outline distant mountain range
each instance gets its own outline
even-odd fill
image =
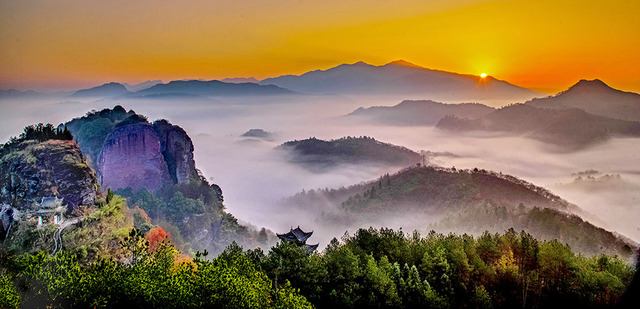
[[[360,117],[370,122],[382,124],[404,126],[431,126],[437,124],[440,119],[447,115],[455,115],[456,117],[474,119],[484,116],[494,111],[494,108],[478,103],[446,104],[429,100],[420,100],[418,101],[406,100],[394,106],[375,106],[368,108],[358,108],[347,116],[353,116]]]
[[[439,121],[436,127],[442,129],[459,132],[464,131],[484,131],[505,132],[520,134],[546,142],[558,145],[568,149],[577,149],[598,142],[604,141],[612,137],[640,137],[640,122],[626,121],[590,114],[578,108],[555,110],[538,108],[524,104],[515,104],[497,110],[481,118],[475,119],[465,119],[450,115],[446,116]]]
[[[577,83],[565,91],[553,96],[545,98],[536,98],[524,103],[531,106],[550,109],[565,109],[578,108],[592,114],[604,116],[616,119],[635,121],[640,121],[640,94],[622,91],[612,88],[600,80],[596,79],[594,80],[582,80]]]
[[[258,82],[260,81],[253,77],[245,78],[241,77],[238,77],[234,78],[226,78],[219,81],[221,81],[227,83],[260,83]]]
[[[569,89],[554,96],[542,99],[535,99],[522,104],[514,104],[498,109],[476,103],[446,104],[429,100],[411,101],[404,101],[394,106],[377,106],[366,108],[359,108],[346,116],[378,124],[405,126],[425,126],[434,125],[438,128],[454,132],[481,131],[504,132],[534,138],[544,142],[559,145],[566,149],[578,149],[614,137],[640,137],[640,94],[625,92],[611,88],[599,80],[588,81],[582,80]]]
[[[31,90],[22,91],[14,89],[10,89],[8,90],[0,90],[0,99],[5,99],[26,98],[38,98],[47,96],[47,94]]]
[[[177,93],[194,94],[198,95],[217,96],[247,96],[270,95],[288,95],[295,94],[295,92],[273,85],[261,85],[253,83],[227,83],[215,80],[207,81],[191,80],[189,81],[172,81],[166,84],[159,84],[143,90],[136,92],[135,95],[141,95]]]
[[[343,164],[375,164],[391,166],[405,166],[414,165],[422,161],[421,155],[407,148],[378,141],[370,137],[348,137],[327,141],[319,139],[313,138],[303,140],[289,141],[277,147],[277,149],[286,151],[289,155],[289,161],[296,164],[313,171],[322,171],[333,168]]]
[[[260,85],[256,83],[228,83],[215,80],[208,81],[194,80],[186,80],[182,81],[174,81],[164,84],[159,81],[150,81],[140,84],[134,86],[113,82],[92,88],[79,90],[72,94],[72,97],[107,97],[157,99],[169,99],[176,98],[201,99],[208,96],[258,96],[281,95],[295,95],[295,92],[272,85]],[[136,89],[140,90],[132,91]]]
[[[430,98],[435,96],[456,99],[509,99],[518,100],[535,97],[539,93],[490,77],[482,78],[478,76],[461,74],[424,68],[406,61],[401,60],[378,66],[372,65],[362,62],[351,64],[344,64],[325,70],[317,70],[308,72],[298,76],[294,75],[287,75],[263,80],[259,83],[266,85],[275,85],[301,93],[320,94],[387,95],[418,95]]]

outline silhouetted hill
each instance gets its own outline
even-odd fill
[[[299,76],[289,75],[265,79],[260,82],[264,85],[271,84],[304,93],[323,94],[327,93],[338,94],[354,94],[373,95],[388,94],[444,96],[459,99],[499,99],[514,99],[531,98],[537,93],[491,77],[482,78],[475,76],[428,69],[403,61],[396,61],[380,66],[376,66],[361,62],[350,64],[344,64],[325,70],[317,70],[308,72]]]
[[[167,94],[174,93],[214,96],[245,96],[268,95],[285,95],[296,94],[293,92],[274,85],[262,85],[251,83],[227,83],[215,80],[208,81],[191,80],[187,81],[172,81],[166,84],[159,84],[149,88],[136,92],[135,95]]]
[[[597,142],[604,141],[612,137],[640,137],[640,123],[636,122],[620,120],[590,114],[580,109],[567,109],[557,110],[543,109],[523,104],[515,104],[497,110],[479,119],[464,119],[449,115],[440,120],[436,126],[441,129],[460,132],[477,130],[482,131],[498,131],[524,135],[541,141],[558,145],[570,149],[581,148]]]
[[[479,118],[490,113],[496,109],[482,104],[474,103],[452,104],[446,104],[429,100],[420,100],[416,101],[410,100],[406,100],[394,106],[375,106],[367,108],[359,108],[348,115],[360,117],[373,122],[383,124],[404,126],[423,125],[436,125],[440,119],[446,115],[454,115],[461,118],[468,118],[472,119]]]
[[[241,137],[255,138],[269,141],[273,140],[274,136],[275,135],[271,132],[266,131],[262,129],[251,129],[241,135]]]
[[[123,95],[130,93],[123,84],[112,82],[111,83],[107,83],[100,86],[95,87],[87,89],[79,90],[72,94],[72,97],[113,97]]]
[[[543,98],[536,98],[524,103],[535,107],[551,109],[564,109],[579,108],[589,113],[608,117],[618,119],[633,121],[640,121],[640,94],[629,92],[620,91],[610,87],[600,80],[596,79],[594,80],[581,80],[567,90],[551,97]]]
[[[421,162],[422,158],[419,154],[407,148],[381,142],[369,137],[348,137],[329,141],[312,138],[304,140],[289,141],[277,147],[277,149],[288,151],[290,162],[299,164],[306,168],[319,171],[337,166],[341,164],[354,164],[369,163],[393,166],[406,166],[415,164]]]

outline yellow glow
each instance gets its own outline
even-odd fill
[[[67,0],[33,0],[29,1],[0,1],[0,88],[76,88],[110,81],[137,82],[152,79],[218,78],[254,75],[258,79],[286,74],[300,74],[310,70],[325,69],[339,64],[360,61],[379,65],[401,58],[428,68],[471,74],[475,72],[491,72],[492,76],[521,86],[553,92],[565,89],[582,78],[599,78],[616,88],[640,92],[640,37],[637,32],[640,27],[640,1],[616,0],[582,0],[579,5],[569,0],[453,0],[447,1],[425,0],[328,0],[320,1],[298,0],[258,0],[242,1],[220,0],[138,0],[87,1]]]
[[[482,78],[486,78],[487,76],[487,74],[485,73],[481,73],[480,76]]]

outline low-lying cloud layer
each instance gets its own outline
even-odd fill
[[[25,125],[41,122],[58,124],[80,116],[93,109],[111,108],[117,104],[147,116],[152,120],[163,118],[184,128],[194,141],[196,165],[206,177],[221,186],[228,210],[242,221],[268,228],[276,232],[284,232],[297,225],[306,230],[316,230],[312,240],[321,241],[321,249],[331,237],[340,237],[344,232],[344,226],[333,227],[318,224],[314,216],[326,210],[287,209],[277,206],[282,199],[305,189],[336,188],[375,179],[383,174],[398,171],[399,167],[357,165],[343,166],[324,173],[315,173],[286,162],[282,154],[272,148],[288,140],[309,138],[332,139],[347,136],[369,136],[381,141],[408,147],[415,151],[449,152],[458,156],[437,156],[431,161],[446,167],[469,168],[477,167],[511,174],[548,189],[596,216],[602,226],[640,242],[640,231],[637,226],[637,220],[640,216],[640,196],[637,191],[612,189],[608,191],[581,190],[556,184],[572,182],[571,174],[588,169],[595,169],[605,173],[616,173],[632,184],[640,185],[640,157],[640,139],[615,139],[588,149],[575,152],[563,152],[543,143],[522,137],[477,133],[462,135],[453,134],[429,127],[400,127],[367,125],[342,116],[361,106],[394,105],[400,102],[370,97],[316,96],[300,96],[295,98],[287,97],[218,99],[210,101],[189,102],[182,100],[101,100],[97,101],[25,100],[0,100],[0,140],[5,141],[11,136],[18,135]],[[252,128],[258,128],[275,133],[273,141],[243,138],[241,134]],[[411,214],[399,214],[398,218],[389,218],[388,225],[404,226]],[[422,218],[425,230],[428,225],[427,218]]]

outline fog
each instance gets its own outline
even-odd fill
[[[360,165],[341,166],[323,173],[315,173],[286,161],[282,153],[272,150],[276,146],[289,140],[310,138],[331,139],[347,136],[369,136],[381,141],[407,147],[415,151],[450,152],[458,156],[435,157],[433,162],[446,167],[471,168],[477,167],[509,174],[547,188],[593,215],[589,221],[615,231],[636,241],[640,241],[640,233],[637,222],[640,217],[639,190],[619,190],[612,188],[597,191],[579,189],[560,185],[573,181],[571,174],[588,169],[595,169],[604,173],[616,173],[629,183],[640,186],[640,139],[616,139],[576,152],[569,152],[531,139],[497,134],[453,134],[429,127],[399,127],[364,124],[344,116],[357,108],[378,105],[395,105],[401,101],[396,98],[327,96],[293,96],[283,97],[217,98],[209,101],[127,100],[87,100],[65,99],[30,100],[0,99],[0,140],[5,141],[21,132],[24,126],[41,122],[58,124],[83,115],[93,109],[113,108],[117,104],[148,117],[150,121],[163,118],[184,128],[191,137],[195,147],[196,165],[209,180],[220,185],[224,193],[226,209],[241,221],[282,233],[299,225],[302,229],[316,231],[310,242],[319,242],[322,249],[331,237],[340,237],[345,231],[344,224],[321,224],[317,219],[318,214],[332,209],[303,209],[299,207],[281,206],[280,200],[304,189],[337,188],[375,179],[386,173],[392,173],[403,167]],[[384,224],[394,228],[420,225],[424,220],[424,228],[428,226],[428,217],[415,218],[412,214],[399,214],[399,218],[389,218]],[[273,141],[244,138],[239,136],[253,127],[276,133]],[[358,226],[350,226],[350,231],[369,224],[379,227],[379,223],[359,222]]]

